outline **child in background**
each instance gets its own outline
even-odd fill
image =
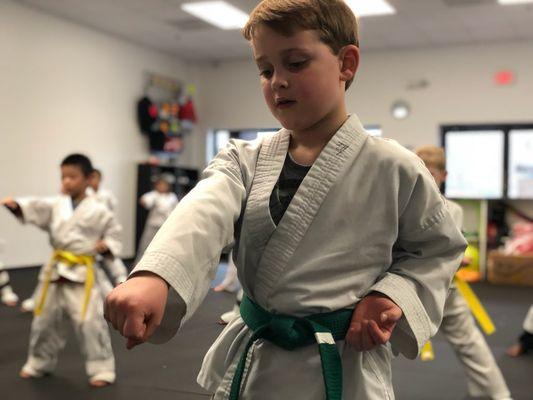
[[[103,268],[97,268],[97,277],[101,292],[104,298],[110,293],[113,288],[127,279],[128,271],[122,259],[109,253],[105,256],[97,255],[97,261]],[[108,208],[109,211],[115,214],[118,204],[118,200],[111,191],[101,187],[102,177],[102,172],[98,169],[94,169],[90,177],[89,183],[88,194],[95,197],[101,203]],[[108,278],[104,269],[108,271],[112,282]]]
[[[533,352],[533,304],[529,309],[529,310],[523,323],[523,332],[516,343],[507,349],[507,354],[511,357],[517,357],[530,352]]]
[[[13,307],[17,305],[19,299],[12,289],[10,285],[10,280],[9,275],[7,271],[3,270],[3,265],[0,260],[0,296],[1,302],[7,306]],[[2,253],[4,246],[4,241],[0,239],[0,253]]]
[[[469,395],[475,397],[485,396],[492,400],[507,400],[511,399],[509,390],[491,351],[483,335],[477,326],[466,302],[453,284],[445,303],[443,319],[439,330],[452,346],[456,354],[466,371]],[[414,151],[422,159],[440,189],[443,185],[447,176],[445,154],[442,148],[434,146],[423,146]],[[463,230],[463,211],[460,205],[447,199],[449,209],[458,228]],[[468,265],[468,260],[463,260],[463,265]]]
[[[219,324],[226,325],[240,314],[239,308],[243,297],[243,293],[237,274],[237,269],[233,257],[233,251],[228,254],[228,267],[224,278],[221,283],[214,287],[215,292],[227,291],[236,295],[236,299],[232,309],[220,315]]]
[[[106,258],[100,255],[96,256],[98,263],[102,268],[96,268],[97,281],[100,288],[101,293],[104,298],[115,286],[126,280],[128,271],[122,260],[118,257],[107,254]],[[92,196],[98,201],[108,208],[110,212],[115,213],[118,203],[117,199],[111,191],[101,187],[102,178],[102,173],[99,169],[94,169],[89,178],[89,186],[87,189],[87,195]],[[23,301],[21,305],[21,312],[34,312],[36,299],[41,291],[41,284],[38,282],[31,296]],[[112,281],[112,283],[104,270],[107,270]]]
[[[116,212],[118,201],[115,195],[109,190],[101,187],[101,183],[103,179],[102,171],[98,169],[94,169],[94,170],[90,177],[89,183],[88,194],[93,195],[101,202],[112,212]]]
[[[149,212],[139,244],[135,263],[139,261],[145,251],[157,232],[166,220],[178,203],[178,198],[172,190],[172,186],[175,180],[171,174],[165,173],[159,175],[154,183],[154,190],[142,195],[139,201],[142,207],[146,208]]]
[[[204,179],[183,199],[159,231],[129,279],[111,292],[106,301],[105,316],[128,341],[128,349],[153,337],[157,342],[168,338],[193,315],[207,293],[223,250],[233,247],[238,274],[245,293],[238,316],[229,323],[208,352],[197,380],[202,387],[214,393],[214,399],[379,400],[394,398],[390,362],[393,350],[415,359],[422,345],[437,331],[449,286],[466,245],[429,173],[417,156],[393,142],[368,135],[356,115],[347,113],[345,93],[354,78],[359,62],[357,19],[343,0],[264,0],[253,10],[243,33],[251,43],[264,97],[271,112],[283,127],[278,133],[250,142],[233,140],[216,156],[204,172]],[[168,295],[175,298],[165,312]]]
[[[10,285],[10,280],[9,275],[7,271],[3,270],[3,266],[0,262],[0,294],[1,302],[5,305],[10,307],[14,307],[17,305],[19,298],[14,292]]]
[[[52,372],[56,366],[59,353],[66,344],[67,333],[66,324],[68,319],[72,321],[85,363],[90,385],[101,388],[115,381],[115,365],[108,328],[102,316],[102,298],[98,286],[94,284],[94,258],[96,254],[118,254],[121,248],[120,238],[121,227],[107,208],[86,193],[92,168],[90,160],[82,154],[71,154],[60,163],[62,190],[66,195],[53,198],[32,198],[20,199],[6,198],[2,202],[21,222],[33,224],[47,232],[54,250],[51,260],[41,271],[39,279],[41,284],[31,328],[28,358],[19,375],[24,378],[37,378]]]

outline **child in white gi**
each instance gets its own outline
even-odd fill
[[[102,294],[105,298],[112,288],[126,280],[128,272],[126,266],[120,257],[108,253],[105,257],[100,255],[97,256],[98,263],[109,272],[110,277],[113,282],[111,283],[102,267],[97,269],[97,277]],[[102,172],[98,169],[95,168],[90,176],[89,187],[87,193],[92,196],[93,196],[100,202],[107,207],[110,212],[115,213],[118,205],[118,201],[114,194],[111,191],[101,187],[102,177]]]
[[[151,338],[156,341],[167,339],[195,312],[207,293],[222,250],[233,246],[238,274],[245,293],[238,316],[227,325],[206,356],[197,381],[214,395],[214,399],[369,400],[394,399],[390,369],[391,349],[413,359],[439,326],[448,288],[467,246],[431,176],[417,156],[393,142],[369,136],[356,116],[347,114],[345,92],[354,78],[359,62],[359,54],[356,18],[343,0],[263,0],[253,11],[243,33],[251,43],[266,104],[283,127],[278,133],[250,142],[234,140],[216,156],[204,172],[204,179],[183,199],[163,225],[127,281],[113,290],[106,300],[105,316],[127,340],[130,348]],[[168,296],[174,299],[164,311]]]
[[[55,370],[59,353],[66,343],[67,330],[66,321],[71,319],[85,362],[85,367],[91,385],[97,387],[105,386],[115,381],[115,365],[108,328],[102,314],[102,298],[98,287],[95,283],[94,258],[96,254],[117,254],[121,247],[120,239],[121,227],[108,209],[86,193],[92,168],[90,160],[82,154],[71,154],[61,162],[61,179],[64,196],[52,198],[19,199],[7,198],[1,202],[24,223],[34,224],[47,232],[54,251],[51,260],[42,270],[39,278],[41,283],[32,323],[28,358],[20,373],[22,378],[40,377]]]
[[[469,395],[473,397],[487,397],[492,400],[510,400],[510,392],[499,368],[483,335],[477,326],[465,300],[454,285],[450,289],[445,305],[443,320],[439,329],[446,339],[450,343],[466,371]],[[435,180],[439,189],[445,183],[447,173],[444,149],[434,146],[423,146],[414,151],[422,160]],[[463,211],[460,205],[448,199],[448,206],[459,230],[463,228]]]
[[[527,314],[523,322],[523,331],[521,335],[518,340],[518,342],[511,346],[507,350],[507,354],[511,357],[517,357],[529,353],[533,352],[533,305],[531,305]]]
[[[97,281],[100,288],[101,293],[104,298],[115,286],[123,282],[127,277],[128,272],[126,267],[120,257],[116,257],[109,253],[105,257],[101,255],[96,256],[98,263],[102,268],[96,268]],[[88,189],[86,194],[92,196],[110,210],[114,214],[118,204],[117,200],[112,192],[104,188],[101,188],[102,174],[100,170],[94,169],[90,176]],[[21,307],[21,312],[34,312],[36,299],[41,291],[41,287],[40,282],[38,282],[31,296],[22,302]],[[107,270],[113,282],[110,281],[104,269]]]
[[[101,187],[101,185],[103,178],[101,170],[95,168],[93,172],[90,177],[88,191],[89,194],[94,196],[108,208],[112,212],[116,212],[118,201],[115,195],[109,190]]]
[[[18,304],[19,299],[9,284],[9,274],[3,270],[4,265],[0,261],[0,299],[6,306],[10,307],[14,307]],[[4,241],[0,238],[0,253],[2,252],[4,245]]]
[[[157,232],[166,220],[178,203],[178,199],[175,193],[171,191],[174,177],[169,174],[161,174],[154,183],[154,190],[153,190],[142,195],[139,201],[140,205],[149,210],[149,212],[139,244],[136,258],[136,262],[140,259]]]
[[[10,285],[10,280],[8,272],[4,270],[2,265],[0,262],[0,294],[1,302],[5,305],[10,307],[14,307],[17,305],[19,298],[14,292]]]
[[[220,315],[219,324],[226,325],[240,314],[239,310],[243,295],[243,292],[237,276],[237,269],[233,259],[233,252],[230,252],[228,256],[228,264],[225,276],[222,282],[212,289],[216,292],[226,291],[235,294],[236,296],[235,302],[232,309]]]
[[[2,303],[8,306],[13,307],[17,305],[19,299],[12,289],[10,285],[10,280],[9,275],[7,271],[3,270],[3,265],[0,261],[0,299]],[[3,251],[4,241],[0,239],[0,253]]]

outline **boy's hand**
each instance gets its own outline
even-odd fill
[[[460,266],[463,267],[470,265],[473,261],[473,258],[471,256],[467,256],[465,255],[462,260]]]
[[[9,209],[13,211],[17,209],[18,207],[18,203],[13,199],[14,198],[9,196],[1,200],[1,204]]]
[[[168,286],[165,280],[164,280],[157,275],[149,272],[140,272],[117,287],[107,296],[104,307],[104,316],[112,325],[119,332],[128,339],[126,348],[130,349],[139,344],[146,342],[160,324],[164,314],[168,293]]]
[[[13,214],[18,218],[22,218],[23,214],[21,209],[18,203],[11,197],[6,197],[0,201],[0,204],[4,206]]]
[[[376,292],[372,292],[361,300],[357,305],[353,313],[351,322],[346,337],[346,342],[358,351],[368,351],[379,345],[384,344],[388,342],[397,323],[401,319],[403,312],[391,299],[384,295]]]
[[[110,251],[104,240],[99,240],[96,244],[95,246],[95,250],[98,254],[102,254],[106,253]]]

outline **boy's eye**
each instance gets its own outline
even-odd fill
[[[288,64],[290,69],[294,70],[298,70],[302,68],[307,64],[307,60],[303,60],[299,61],[291,62]]]
[[[268,79],[269,78],[272,76],[272,71],[270,70],[260,70],[260,76],[261,76]]]

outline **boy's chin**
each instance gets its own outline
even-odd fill
[[[64,191],[64,194],[67,196],[71,196],[69,197],[75,198],[79,197],[85,192],[72,191],[73,190],[69,191]]]
[[[299,120],[295,118],[287,118],[276,116],[276,118],[281,125],[284,129],[292,131],[296,130],[296,131],[304,129],[306,124],[301,120]]]

